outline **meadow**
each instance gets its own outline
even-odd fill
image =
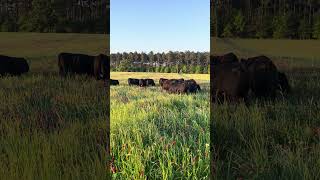
[[[82,76],[71,77],[64,79],[58,76],[57,55],[61,52],[85,53],[94,55],[100,53],[105,53],[109,46],[109,36],[103,35],[77,34],[51,34],[29,33],[0,33],[0,54],[26,58],[30,66],[30,72],[20,77],[0,77],[0,179],[107,179],[109,170],[107,166],[106,145],[107,124],[106,119],[107,93],[103,83],[88,77]]]
[[[259,55],[263,54],[268,56],[285,58],[298,59],[303,59],[316,60],[320,59],[320,51],[319,53],[320,41],[318,40],[303,40],[271,39],[236,39],[218,38],[211,37],[211,54],[219,54],[229,52],[233,52],[242,56]]]
[[[285,72],[292,87],[292,93],[286,96],[281,96],[275,101],[252,99],[249,107],[242,105],[224,105],[211,107],[211,127],[210,132],[212,148],[212,168],[215,179],[320,179],[320,106],[319,102],[320,96],[320,60],[319,41],[265,40],[235,39],[226,40],[218,39],[214,53],[234,52],[240,57],[254,56],[264,54],[270,57],[281,71]],[[215,45],[211,45],[211,51],[215,49]]]
[[[119,80],[120,86],[112,86],[110,94],[111,102],[111,148],[113,179],[208,179],[210,171],[209,134],[209,75],[199,74],[152,73],[126,72],[111,72],[111,78]],[[161,90],[158,81],[160,77],[167,78],[176,78],[195,79],[201,86],[202,92],[191,95],[185,95],[169,94]],[[156,86],[152,87],[143,88],[135,86],[127,86],[127,80],[129,77],[134,78],[151,78],[155,80]]]

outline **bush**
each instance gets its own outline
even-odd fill
[[[170,67],[167,66],[166,68],[165,66],[164,73],[170,73],[171,71],[170,72]]]
[[[312,33],[313,38],[318,39],[320,39],[320,14],[315,20],[315,22],[313,28],[313,35]]]
[[[300,40],[301,39],[309,39],[311,36],[311,29],[309,25],[305,20],[301,20],[300,23],[298,30]]]
[[[131,70],[129,69],[131,65],[130,64],[130,63],[127,59],[125,60],[120,61],[120,63],[117,68],[117,71],[123,72]]]
[[[187,73],[188,71],[186,70],[188,70],[186,65],[183,65],[182,69],[182,73]]]
[[[231,24],[230,23],[226,25],[223,31],[222,36],[223,37],[230,37],[228,38],[234,37],[233,30],[233,28]]]
[[[205,66],[202,66],[202,72],[203,74],[207,74],[208,73],[208,69],[207,68],[209,67]]]
[[[170,68],[170,72],[173,73],[178,73],[176,66],[171,66]]]
[[[161,68],[162,67],[158,66],[155,68],[155,72],[159,73],[160,71],[161,73]]]
[[[195,72],[194,70],[195,74],[201,74],[202,73],[201,66],[197,65],[195,68]]]
[[[162,65],[160,69],[162,70],[160,72],[164,73],[165,71],[165,67],[163,66]]]
[[[13,20],[6,20],[2,23],[1,27],[1,31],[4,32],[10,32],[17,31],[17,26],[14,22]]]
[[[234,24],[233,22],[235,33],[238,34],[236,35],[241,37],[243,34],[245,30],[245,26],[246,22],[245,23],[245,18],[241,12],[242,11],[238,11],[238,12],[235,17],[234,20]]]
[[[191,66],[190,69],[189,73],[191,74],[196,72],[196,66]]]
[[[279,16],[274,18],[273,23],[273,38],[277,39],[286,38],[288,37],[288,21],[287,23],[288,17],[284,15],[283,16]]]

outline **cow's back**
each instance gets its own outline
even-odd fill
[[[278,88],[278,72],[277,68],[272,61],[268,57],[264,56],[259,56],[255,57],[249,58],[243,62],[246,66],[249,72],[250,78],[250,86],[252,90],[257,97],[262,96],[266,97],[268,96],[275,97],[277,86]]]
[[[139,85],[139,79],[129,78],[128,79],[128,84],[129,86],[134,85]]]
[[[66,73],[86,74],[90,75],[94,75],[94,60],[95,58],[96,57],[83,54],[64,53],[60,53],[58,57],[59,59],[59,68]]]
[[[29,66],[26,60],[26,59],[18,57],[12,57],[1,55],[0,56],[0,75],[6,75],[4,74],[15,75],[20,75],[29,71]]]
[[[222,64],[231,63],[239,62],[239,60],[235,54],[233,53],[229,53],[219,56],[210,56],[210,61],[212,65],[218,65]]]

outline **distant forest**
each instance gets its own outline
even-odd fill
[[[110,10],[110,0],[0,0],[0,31],[9,32],[16,32],[20,31],[29,32],[59,32],[64,33],[68,32],[81,33],[100,33],[109,34],[110,30],[109,24]]]
[[[135,52],[125,53],[127,52],[121,53],[111,54],[111,71],[134,72],[150,72],[173,73],[189,73],[206,74],[210,72],[209,65],[209,52],[192,52],[188,51],[184,52],[174,52],[170,51],[167,53],[153,53],[152,51],[146,54],[145,52],[139,53]]]
[[[211,0],[211,36],[216,37],[239,38],[259,38],[292,39],[320,39],[320,0],[258,0],[260,1],[252,0]]]

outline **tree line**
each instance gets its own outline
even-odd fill
[[[211,36],[216,37],[241,38],[245,37],[250,38],[273,38],[278,39],[282,38],[287,39],[320,39],[320,0],[261,0],[257,1],[253,0],[211,0]]]
[[[9,32],[16,32],[20,31],[31,32],[60,32],[64,33],[68,32],[83,33],[104,33],[109,34],[110,30],[109,24],[110,10],[110,0],[0,0],[0,31]]]
[[[189,51],[181,52],[174,52],[170,51],[166,53],[156,53],[152,52],[146,53],[142,52],[140,53],[136,52],[132,52],[114,53],[111,54],[111,61],[110,65],[111,67],[111,71],[130,72],[149,72],[172,73],[188,73],[205,74],[210,72],[209,65],[209,61],[210,57],[209,52],[193,52]]]

